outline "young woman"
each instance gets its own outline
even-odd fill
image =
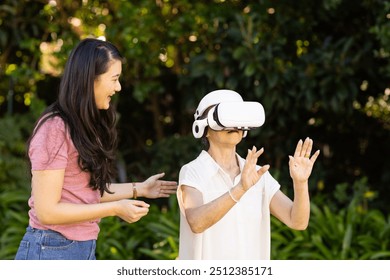
[[[58,100],[46,109],[38,121],[28,143],[28,153],[31,164],[32,180],[32,192],[29,201],[29,225],[19,247],[15,259],[95,259],[95,247],[98,236],[100,219],[109,216],[117,216],[129,223],[136,222],[148,213],[149,204],[136,199],[141,196],[151,198],[168,197],[177,191],[176,182],[160,180],[165,173],[153,175],[143,182],[134,183],[112,183],[114,178],[115,152],[117,147],[116,116],[115,110],[110,104],[111,97],[122,89],[119,80],[122,70],[122,58],[116,47],[111,43],[95,39],[84,39],[73,49],[67,61],[61,81]]]
[[[294,198],[292,202],[280,189],[280,184],[268,173],[270,165],[258,166],[256,162],[265,149],[257,150],[256,146],[249,150],[245,159],[236,154],[236,147],[241,141],[243,137],[243,131],[238,129],[216,130],[206,127],[202,140],[207,145],[197,158],[182,167],[179,176],[179,185],[177,198],[180,206],[180,230],[179,259],[270,259],[270,215],[272,214],[292,229],[303,230],[308,226],[310,211],[310,204],[308,188],[308,180],[319,151],[311,155],[313,141],[307,138],[298,142],[294,155],[290,157],[289,165],[294,191]],[[205,118],[209,110],[218,104],[232,100],[243,100],[238,93],[228,90],[217,90],[206,95],[202,100],[195,114],[195,121]],[[234,120],[234,112],[230,118]]]

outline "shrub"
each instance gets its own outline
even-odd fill
[[[281,259],[342,260],[390,259],[390,216],[386,216],[381,212],[375,209],[367,209],[367,197],[370,193],[366,184],[367,180],[363,178],[357,181],[352,187],[347,188],[347,184],[341,184],[336,187],[338,190],[337,194],[343,202],[345,197],[349,197],[345,193],[346,190],[353,189],[353,193],[348,204],[344,207],[337,206],[337,198],[322,201],[320,205],[313,201],[311,207],[311,217],[308,229],[305,231],[294,231],[287,228],[279,221],[273,218],[272,221],[272,259]]]

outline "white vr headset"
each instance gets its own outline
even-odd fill
[[[263,106],[259,102],[241,101],[235,102],[222,102],[215,105],[208,113],[206,118],[195,120],[192,127],[192,131],[195,138],[200,138],[204,135],[205,129],[208,125],[212,129],[217,131],[224,130],[243,130],[244,132],[243,138],[247,135],[247,131],[262,126],[265,121],[265,115]]]

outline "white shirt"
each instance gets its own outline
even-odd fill
[[[202,151],[196,159],[185,165],[180,169],[177,197],[180,208],[180,228],[179,259],[192,259],[203,260],[212,259],[216,260],[229,259],[261,259],[266,260],[270,259],[270,212],[269,205],[273,196],[280,188],[279,184],[267,171],[261,178],[258,183],[249,189],[244,195],[222,219],[202,233],[196,234],[192,232],[185,216],[182,195],[182,185],[193,187],[202,193],[204,205],[226,193],[228,189],[233,187],[240,181],[241,173],[232,182],[230,178],[206,151]],[[246,160],[237,155],[241,172]]]

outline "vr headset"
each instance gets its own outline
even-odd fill
[[[195,120],[192,127],[192,131],[195,138],[200,138],[204,135],[205,129],[208,125],[212,129],[217,131],[226,130],[243,130],[244,132],[243,138],[247,135],[247,131],[262,126],[265,121],[265,115],[263,106],[259,102],[243,101],[237,102],[222,102],[214,106],[208,113],[206,118]]]

